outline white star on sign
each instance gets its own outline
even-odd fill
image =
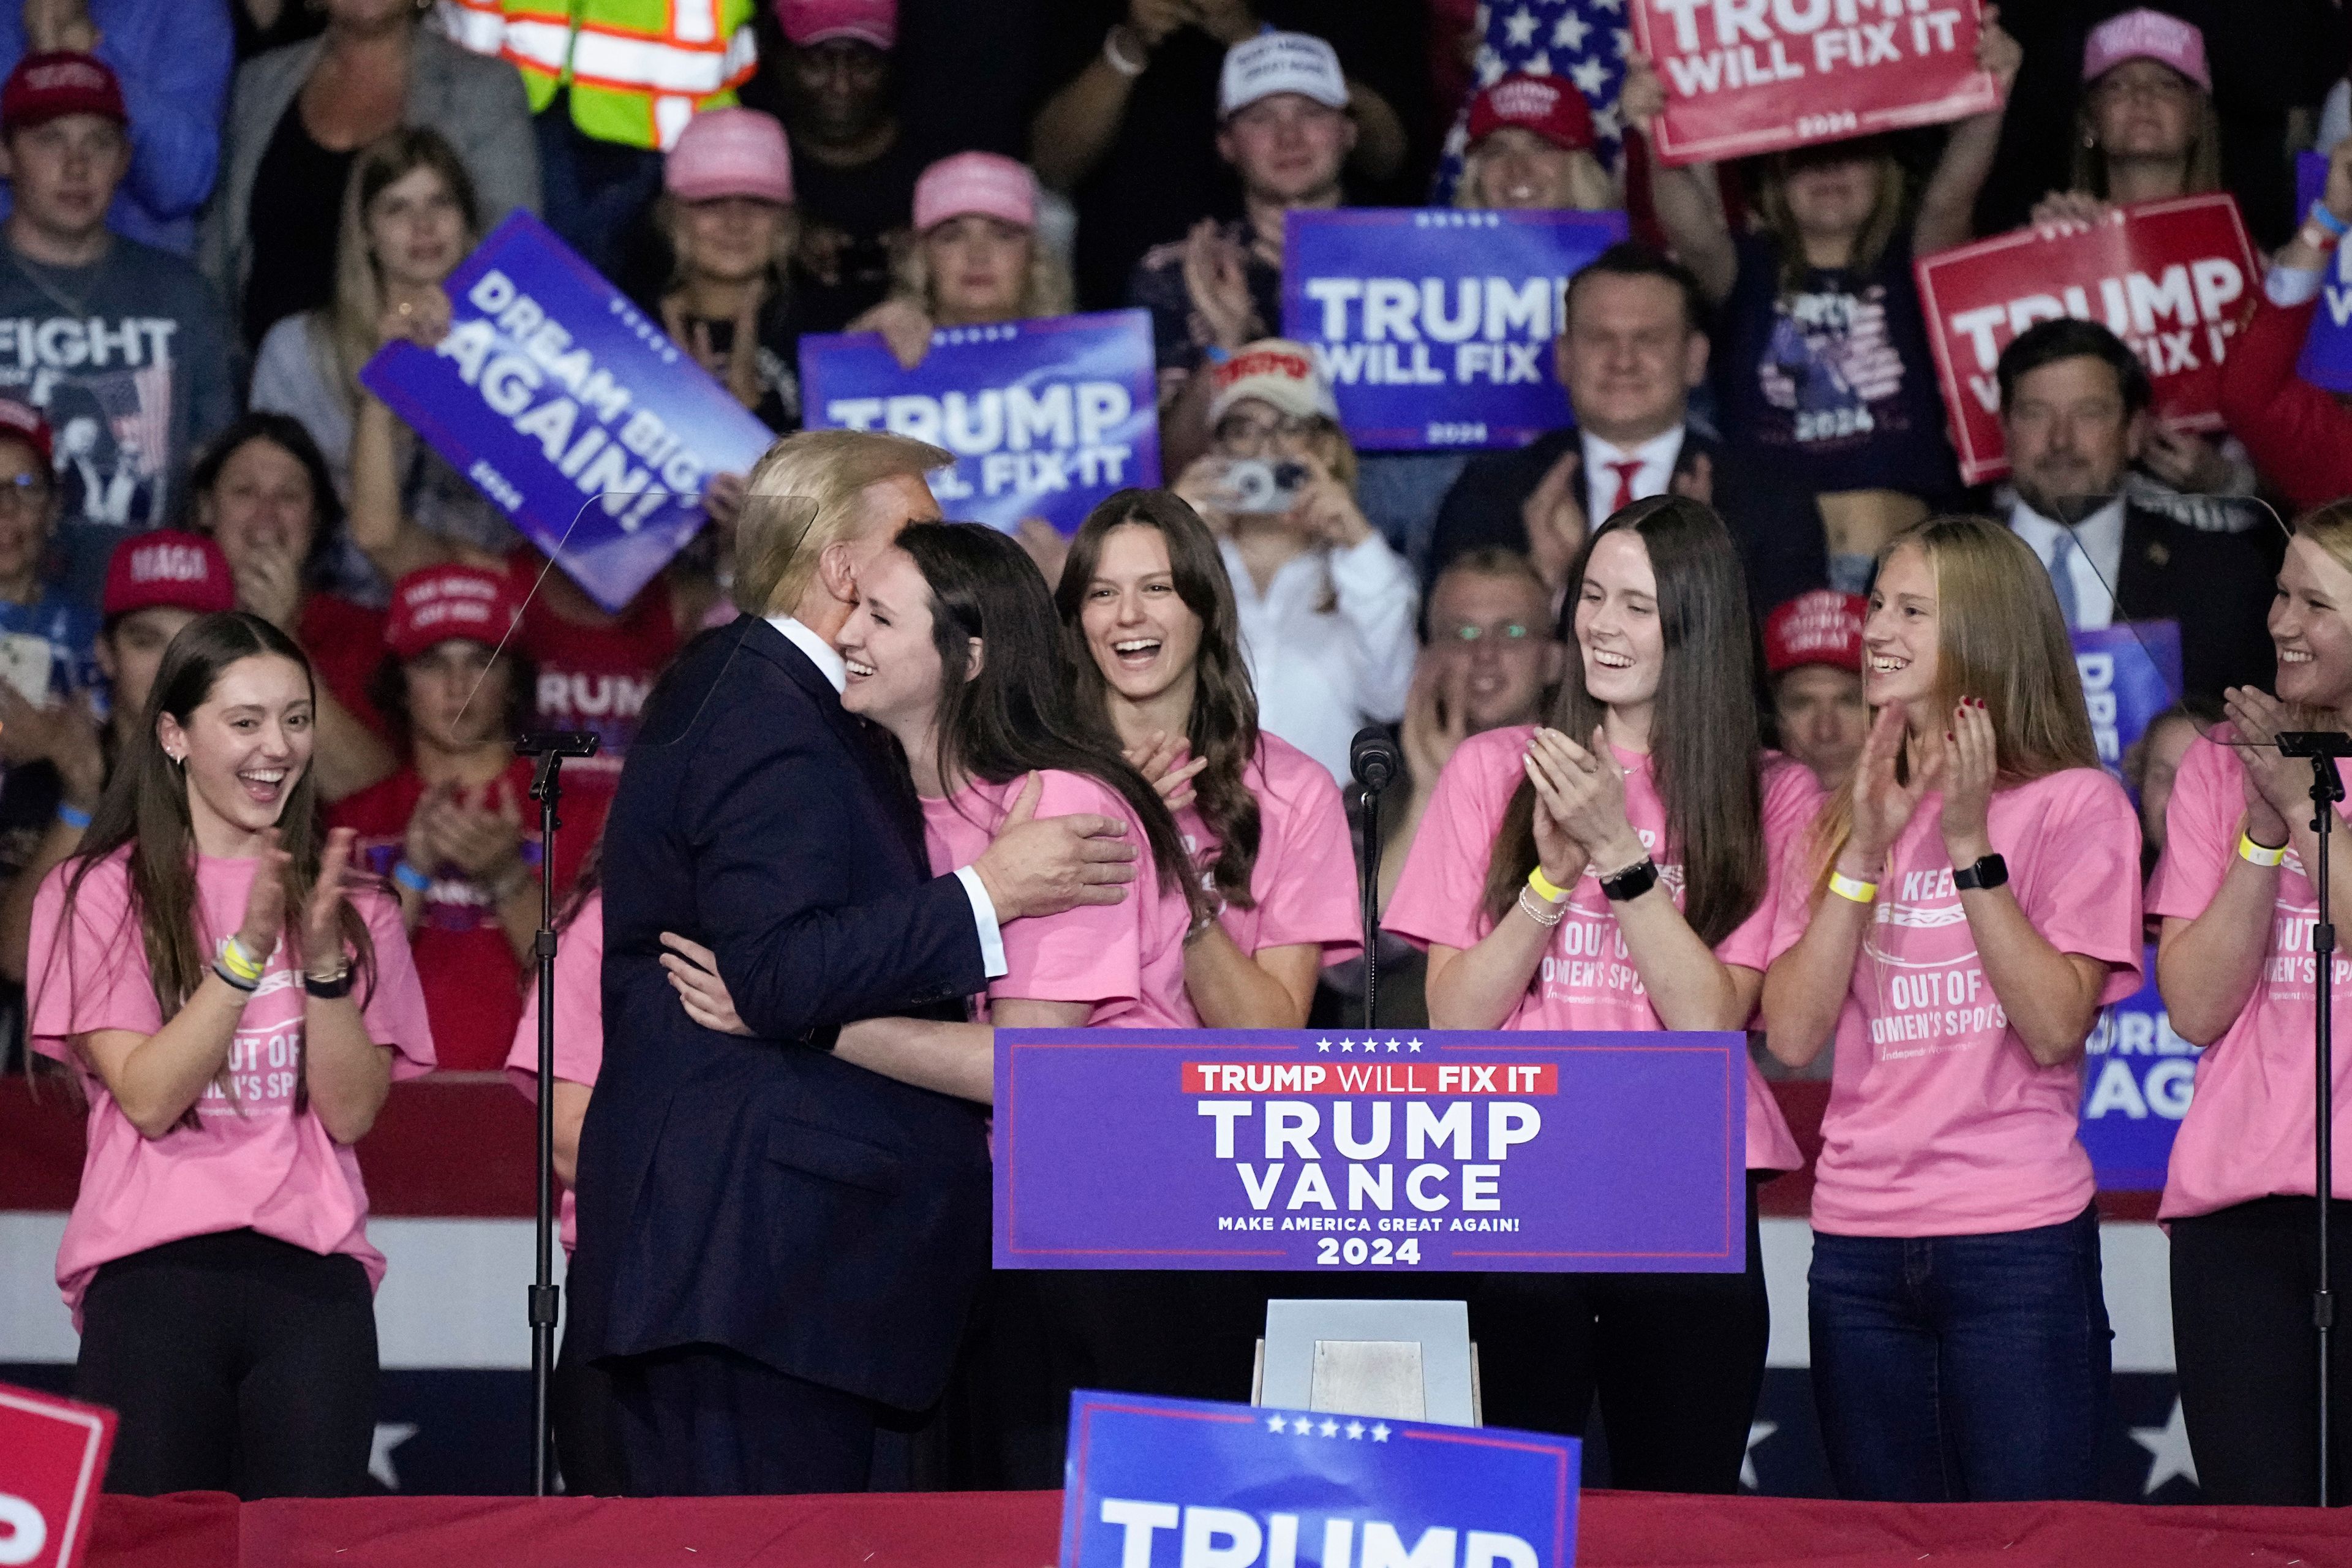
[[[1374,1441],[1380,1443],[1386,1443],[1391,1431],[1384,1424],[1375,1423],[1370,1429]]]
[[[1323,1436],[1328,1437],[1336,1436],[1339,1429],[1337,1422],[1328,1417],[1320,1423],[1318,1430]]]
[[[1391,1054],[1397,1054],[1400,1049],[1400,1043],[1396,1038],[1392,1037],[1387,1041],[1387,1051]]]
[[[1329,1054],[1331,1044],[1327,1037],[1320,1039],[1317,1042],[1318,1051],[1324,1054]]]
[[[1341,1043],[1341,1050],[1343,1054],[1352,1054],[1354,1047],[1354,1042],[1350,1039],[1343,1039]]]
[[[1591,24],[1573,13],[1563,15],[1555,25],[1551,40],[1553,47],[1572,52],[1580,51]]]
[[[1778,1423],[1767,1421],[1754,1421],[1750,1426],[1744,1450],[1740,1474],[1740,1485],[1751,1490],[1761,1489],[1752,1456],[1755,1447],[1773,1436],[1778,1430]]]
[[[402,1485],[394,1461],[393,1451],[415,1436],[419,1429],[416,1424],[401,1422],[390,1423],[379,1422],[374,1425],[368,1467],[369,1475],[389,1491],[399,1491]]]
[[[1350,1421],[1345,1428],[1348,1436],[1352,1440],[1360,1440],[1365,1431],[1364,1425],[1359,1421]]]
[[[1408,1050],[1412,1053],[1416,1054],[1420,1053],[1423,1047],[1423,1044],[1417,1037],[1408,1041]]]
[[[1276,1434],[1281,1434],[1286,1430],[1286,1425],[1285,1419],[1281,1415],[1277,1415],[1268,1417],[1267,1426],[1270,1432]]]
[[[2193,1486],[2200,1485],[2192,1451],[2189,1443],[2181,1401],[2176,1396],[2167,1424],[2160,1427],[2134,1427],[2129,1430],[2133,1440],[2152,1454],[2148,1474],[2143,1488],[2143,1497],[2151,1495],[2177,1476]]]
[[[1570,68],[1570,73],[1579,89],[1589,97],[1599,94],[1606,83],[1607,68],[1597,58],[1589,58]]]
[[[1537,18],[1522,5],[1505,19],[1507,46],[1513,47],[1526,47],[1532,45]]]

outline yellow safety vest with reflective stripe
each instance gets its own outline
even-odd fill
[[[671,146],[696,110],[734,103],[734,89],[751,75],[758,59],[751,21],[755,0],[438,0],[438,20],[451,37],[470,49],[508,58],[521,73],[533,111],[544,110],[559,88],[569,86],[571,117],[581,131],[597,140],[646,148]]]

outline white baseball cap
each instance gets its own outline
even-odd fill
[[[1303,33],[1266,30],[1231,47],[1224,57],[1219,89],[1219,115],[1222,120],[1269,96],[1295,92],[1333,109],[1345,110],[1349,102],[1348,85],[1335,49],[1323,39]]]
[[[1247,345],[1211,370],[1213,392],[1209,418],[1213,425],[1235,404],[1249,397],[1265,402],[1283,414],[1299,417],[1318,416],[1337,423],[1340,416],[1330,390],[1318,370],[1312,351],[1307,345],[1291,340],[1261,339]]]

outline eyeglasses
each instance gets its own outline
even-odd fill
[[[0,512],[17,514],[38,510],[47,502],[51,488],[46,479],[37,474],[24,473],[0,479]]]
[[[1242,456],[1261,454],[1268,444],[1277,439],[1300,439],[1324,429],[1327,422],[1315,416],[1291,416],[1270,421],[1239,414],[1220,421],[1214,430],[1214,439],[1220,447]]]
[[[1463,623],[1441,631],[1436,638],[1439,642],[1467,649],[1485,644],[1506,649],[1532,646],[1538,638],[1538,631],[1524,622],[1506,621],[1482,626],[1473,623]]]

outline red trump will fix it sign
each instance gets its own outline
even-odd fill
[[[1990,110],[2000,101],[1996,83],[1974,60],[1981,19],[1981,0],[1633,0],[1632,24],[1637,47],[1652,62],[1666,92],[1666,107],[1650,127],[1653,148],[1669,165],[1745,156],[1911,126],[1948,121]]]
[[[2002,348],[2038,321],[2069,316],[2105,323],[2141,359],[2153,383],[2155,416],[2171,427],[2196,430],[2219,428],[2220,368],[2259,273],[2236,202],[2222,193],[2120,207],[2098,224],[2048,230],[2022,229],[1916,260],[1915,268],[1930,342],[1965,482],[1975,484],[2006,474],[1996,368]]]

